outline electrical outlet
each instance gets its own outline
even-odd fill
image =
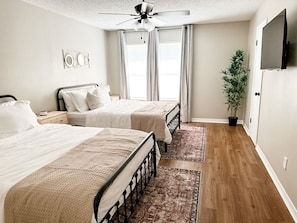
[[[284,155],[283,162],[283,169],[286,170],[287,170],[288,162],[288,158],[285,156]]]

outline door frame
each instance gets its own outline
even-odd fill
[[[251,101],[250,108],[249,129],[249,135],[255,146],[256,144],[257,146],[258,137],[258,133],[260,114],[261,97],[262,91],[261,92],[262,86],[262,80],[263,72],[260,68],[261,60],[262,36],[263,32],[263,28],[267,23],[267,19],[266,19],[260,23],[257,27],[256,32],[256,43],[254,60],[253,65],[253,78],[252,82]],[[257,77],[255,75],[261,75]],[[260,98],[255,98],[258,97]]]

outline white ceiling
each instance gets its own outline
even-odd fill
[[[262,4],[263,0],[150,0],[148,1],[154,4],[153,12],[184,10],[190,10],[190,16],[161,17],[167,24],[159,26],[176,26],[184,24],[197,24],[221,22],[228,22],[249,20],[256,11]],[[23,0],[23,1],[48,10],[96,27],[107,30],[124,29],[132,29],[131,25],[135,20],[118,25],[117,24],[129,19],[133,17],[126,15],[103,15],[97,13],[120,13],[135,14],[134,6],[141,3],[143,0]]]

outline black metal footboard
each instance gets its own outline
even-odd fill
[[[180,128],[180,105],[179,103],[167,114],[166,115],[165,120],[170,131],[171,135],[173,135],[173,134],[177,128]],[[178,108],[178,112],[169,122],[168,119],[169,113],[175,109],[177,106]],[[164,147],[166,153],[167,151],[167,143],[164,142]]]
[[[156,141],[154,133],[151,132],[134,151],[126,160],[123,164],[98,192],[94,199],[94,213],[96,222],[100,222],[97,220],[101,218],[100,223],[105,222],[128,222],[129,218],[133,212],[138,202],[140,197],[144,192],[144,190],[150,180],[152,176],[157,176],[156,146]],[[121,199],[118,200],[108,211],[103,218],[98,216],[98,211],[100,204],[101,199],[104,193],[129,163],[142,148],[143,146],[149,139],[153,139],[154,142],[152,147],[149,152],[135,171],[129,183],[126,188],[122,193]]]

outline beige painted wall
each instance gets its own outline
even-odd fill
[[[107,57],[107,64],[108,82],[110,85],[111,90],[111,94],[120,95],[120,65],[119,67],[120,61],[119,52],[118,33],[115,31],[108,31],[106,32],[107,40],[107,50],[108,48]]]
[[[249,22],[235,22],[231,23],[224,23],[212,24],[194,25],[194,55],[193,78],[193,90],[192,117],[195,119],[226,119],[229,115],[225,101],[225,97],[222,91],[222,87],[223,83],[221,79],[222,76],[220,72],[229,66],[231,57],[237,49],[247,50],[248,42],[248,38]],[[239,119],[243,119],[243,110],[238,112]]]
[[[287,9],[288,33],[288,39],[290,42],[290,48],[291,54],[289,59],[290,63],[286,70],[276,71],[264,71],[263,76],[260,111],[259,129],[258,136],[258,146],[263,152],[265,156],[276,175],[282,186],[285,190],[295,209],[295,219],[297,219],[297,214],[296,210],[297,204],[297,179],[296,175],[297,165],[297,65],[297,55],[296,51],[297,35],[297,1],[293,0],[266,0],[262,6],[255,15],[250,24],[249,45],[250,59],[250,69],[254,68],[253,67],[255,35],[256,29],[259,24],[266,19],[269,21],[273,18],[285,8]],[[284,155],[288,157],[288,169],[284,171],[282,164]],[[246,115],[245,119],[247,127],[248,123],[250,105],[247,103]],[[250,93],[248,97],[248,103],[252,94]],[[251,92],[251,84],[248,91]]]
[[[57,88],[63,86],[93,82],[107,83],[106,66],[106,37],[104,31],[38,8],[18,0],[2,0],[0,10],[0,25],[1,29],[0,42],[0,94],[13,94],[19,99],[27,99],[31,101],[32,107],[37,114],[40,110],[56,110],[55,92]],[[66,49],[79,51],[88,52],[90,57],[90,68],[80,68],[64,69],[62,53],[62,49]]]
[[[227,107],[225,104],[225,98],[222,92],[222,83],[220,71],[228,66],[232,55],[238,49],[242,49],[247,50],[248,44],[248,40],[249,22],[236,22],[232,23],[222,23],[216,24],[194,25],[194,51],[193,74],[193,92],[192,117],[195,119],[213,119],[211,120],[226,119],[228,116]],[[117,36],[117,32],[107,32],[108,40],[108,47],[109,51],[108,64],[109,83],[111,84],[113,93],[120,93],[119,74],[119,67],[115,65],[119,63]],[[243,109],[238,114],[241,120],[243,117]]]

